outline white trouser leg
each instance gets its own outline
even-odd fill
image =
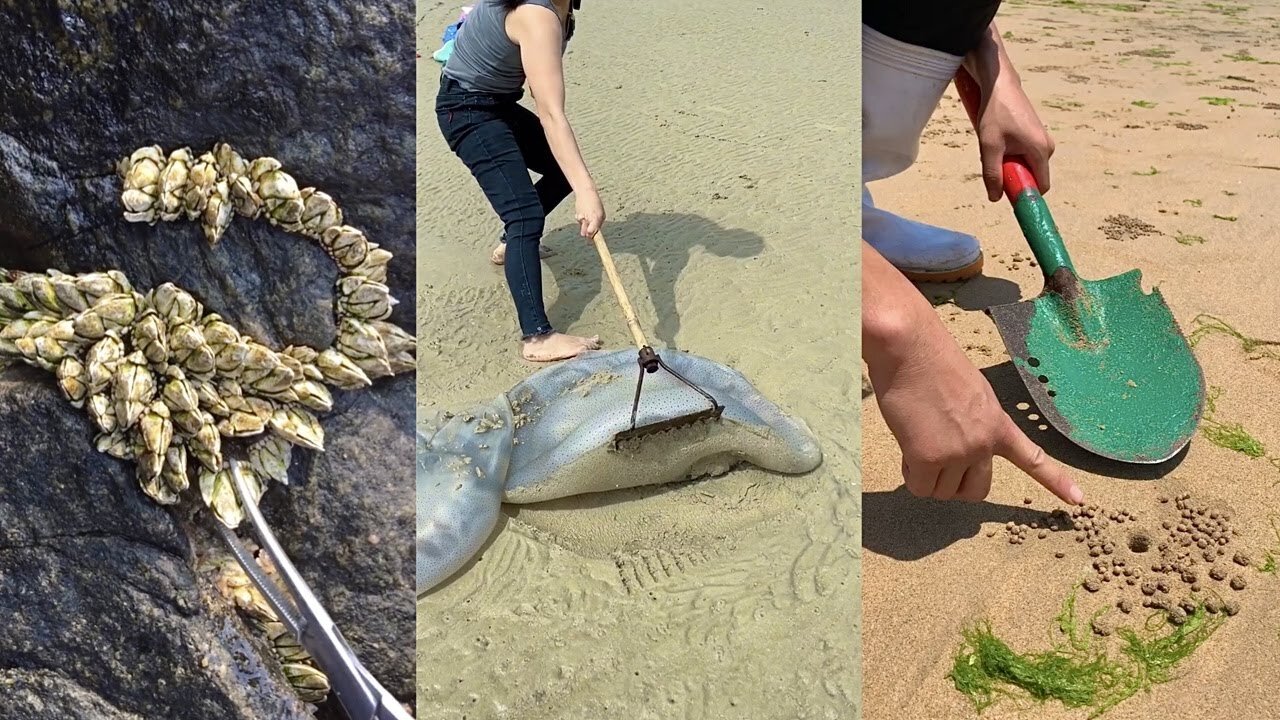
[[[980,269],[981,247],[973,236],[909,220],[875,207],[865,183],[890,177],[910,168],[918,156],[920,136],[963,58],[897,41],[864,25],[862,62],[863,124],[862,150],[863,194],[862,198],[863,238],[891,263],[907,274],[922,277],[963,273],[975,274]]]

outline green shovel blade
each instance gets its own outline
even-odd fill
[[[1048,279],[1044,293],[1032,300],[988,309],[1023,380],[1045,419],[1067,438],[1094,454],[1128,463],[1159,463],[1174,457],[1193,437],[1205,407],[1203,372],[1171,312],[1158,290],[1144,294],[1137,269],[1102,281],[1080,280],[1065,266]]]

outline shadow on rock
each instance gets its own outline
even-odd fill
[[[1166,476],[1178,467],[1186,458],[1188,447],[1166,462],[1151,465],[1123,463],[1094,455],[1068,439],[1041,418],[1033,421],[1027,418],[1031,414],[1041,415],[1012,362],[1006,362],[980,370],[993,388],[1002,405],[1022,431],[1045,450],[1047,454],[1064,464],[1092,474],[1118,479],[1135,480],[1152,480]],[[1027,410],[1018,410],[1018,403],[1026,403],[1031,407]],[[1048,426],[1045,430],[1039,429],[1041,425]]]
[[[904,561],[918,560],[940,551],[958,542],[978,536],[983,523],[1027,523],[1048,520],[1050,513],[1027,508],[986,502],[944,501],[914,497],[903,484],[892,491],[863,492],[862,497],[862,544],[866,551]]]
[[[638,213],[607,223],[604,230],[611,253],[620,264],[626,264],[625,256],[631,256],[639,261],[645,282],[644,288],[626,288],[634,305],[647,295],[654,307],[658,322],[651,331],[654,338],[671,347],[677,347],[675,340],[680,330],[680,318],[676,295],[676,286],[693,256],[699,249],[718,257],[749,258],[763,253],[765,246],[762,236],[746,230],[724,228],[703,217],[689,214],[662,214]],[[556,327],[569,327],[580,319],[585,308],[603,292],[612,298],[612,289],[604,286],[606,282],[596,250],[578,235],[577,224],[551,232],[546,243],[557,253],[543,261],[555,277],[560,293],[547,312]]]

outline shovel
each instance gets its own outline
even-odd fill
[[[1045,277],[1045,287],[1036,299],[987,308],[1027,389],[1047,421],[1072,442],[1097,455],[1125,463],[1156,464],[1172,458],[1188,444],[1203,414],[1205,394],[1203,372],[1158,288],[1150,294],[1142,292],[1139,269],[1101,280],[1080,279],[1031,171],[1020,157],[1005,157],[1002,168],[1004,189],[1023,233]],[[975,128],[981,100],[980,87],[963,67],[955,75],[956,88]]]

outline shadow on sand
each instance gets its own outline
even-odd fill
[[[672,348],[681,327],[675,287],[698,248],[717,257],[748,258],[758,256],[765,248],[763,237],[750,231],[724,228],[703,217],[689,214],[661,214],[639,213],[606,223],[604,231],[611,252],[619,264],[627,264],[626,255],[639,260],[645,283],[644,287],[626,288],[635,305],[647,295],[656,310],[657,322],[649,331],[655,339]],[[569,327],[580,320],[585,309],[602,291],[611,296],[611,290],[603,287],[604,276],[596,250],[580,237],[575,224],[548,233],[544,241],[555,253],[543,261],[555,278],[559,293],[548,309],[548,315],[556,327]]]

